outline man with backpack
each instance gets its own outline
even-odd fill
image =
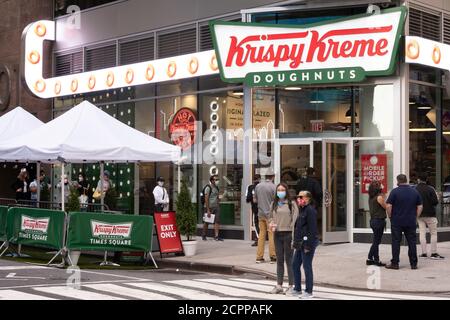
[[[255,189],[258,184],[260,181],[261,177],[259,174],[255,174],[253,184],[252,184],[247,187],[246,196],[246,201],[247,203],[251,203],[251,206],[254,224],[257,235],[259,235],[259,228],[258,209],[258,205],[254,200],[254,195]],[[258,240],[255,240],[253,244],[251,245],[254,246],[254,247],[258,245]]]
[[[209,180],[209,184],[208,184],[203,188],[201,196],[201,201],[205,211],[203,228],[202,239],[206,241],[207,239],[206,235],[208,230],[208,223],[214,223],[214,241],[223,241],[223,239],[219,237],[220,213],[219,206],[220,208],[219,190],[218,186],[219,182],[219,177],[216,175],[212,175]],[[206,219],[211,219],[212,215],[214,215],[214,218],[213,222],[207,222]]]
[[[423,210],[421,214],[418,218],[419,232],[419,237],[422,251],[421,258],[428,258],[427,251],[426,228],[430,229],[431,241],[431,252],[430,259],[441,260],[445,258],[437,253],[437,231],[438,221],[436,215],[436,207],[439,203],[436,191],[433,187],[427,184],[427,174],[421,174],[418,179],[418,183],[416,189],[419,193],[422,199],[423,205]]]

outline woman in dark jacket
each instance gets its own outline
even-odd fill
[[[382,191],[381,185],[379,181],[372,181],[369,186],[369,207],[371,219],[370,221],[370,225],[373,231],[373,240],[372,245],[369,252],[367,262],[366,260],[366,265],[386,266],[380,261],[379,256],[379,245],[381,242],[385,227],[386,227],[386,205],[384,195]]]
[[[293,241],[293,248],[295,249],[293,261],[294,282],[295,284],[294,290],[294,295],[300,295],[302,291],[301,286],[301,269],[302,264],[305,274],[306,289],[301,298],[305,299],[313,297],[313,274],[312,263],[315,251],[319,243],[318,237],[317,220],[317,211],[311,204],[312,194],[308,191],[300,191],[297,200],[298,205],[300,209],[299,215],[295,223]]]
[[[22,169],[18,176],[16,181],[13,183],[12,187],[14,190],[16,194],[16,199],[17,201],[24,200],[30,200],[30,192],[29,188],[28,175],[25,169]]]

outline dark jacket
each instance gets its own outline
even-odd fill
[[[314,246],[318,238],[317,217],[317,211],[312,205],[308,205],[300,209],[299,215],[295,223],[294,230],[294,243],[302,242],[304,247],[310,247]]]
[[[314,205],[317,207],[321,206],[323,196],[322,189],[320,183],[314,178],[309,176],[305,178],[301,178],[297,184],[296,188],[297,194],[301,191],[309,191],[312,195],[314,201]]]
[[[430,186],[425,183],[419,183],[416,187],[416,189],[419,193],[422,199],[423,205],[423,210],[421,216],[422,217],[436,217],[436,207],[439,203],[435,190]]]
[[[16,180],[12,185],[11,187],[14,191],[16,195],[16,200],[30,200],[31,196],[31,194],[29,188],[29,183],[30,182],[26,181],[26,191],[28,192],[23,192],[24,184],[23,180],[17,179]],[[17,192],[18,189],[22,189],[22,192]]]
[[[253,198],[254,191],[258,183],[256,183],[249,185],[247,188],[246,197],[246,201],[247,203],[251,203],[252,211],[252,213],[257,215],[258,213],[258,204],[256,203],[254,203]]]

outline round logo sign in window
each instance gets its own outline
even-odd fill
[[[191,109],[186,108],[182,108],[175,114],[173,118],[169,127],[169,132],[171,140],[174,144],[180,147],[184,151],[189,149],[193,145],[195,141],[196,119],[195,115]]]

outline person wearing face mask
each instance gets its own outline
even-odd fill
[[[313,274],[312,263],[315,251],[319,243],[317,224],[317,210],[311,205],[312,195],[309,191],[300,191],[297,199],[297,203],[300,209],[299,214],[294,226],[294,232],[292,246],[295,250],[293,260],[293,270],[295,287],[292,291],[291,295],[300,297],[304,299],[313,298]],[[301,284],[301,271],[300,269],[303,264],[306,286],[305,291],[301,296],[302,291]]]
[[[292,294],[294,281],[292,267],[292,259],[293,251],[291,246],[293,227],[298,215],[298,206],[288,197],[288,186],[284,183],[280,183],[276,188],[276,194],[272,205],[272,209],[269,215],[269,227],[274,233],[274,239],[276,255],[277,269],[277,284],[271,292],[273,294],[283,293],[284,263],[286,263],[289,287],[284,293],[288,295]]]
[[[155,212],[159,212],[168,211],[169,207],[169,196],[167,191],[164,187],[164,183],[165,181],[163,177],[159,177],[157,180],[157,186],[154,188],[153,193],[155,201]]]
[[[204,187],[202,192],[204,199],[204,208],[205,214],[209,219],[213,213],[214,216],[214,241],[224,241],[224,238],[219,237],[220,219],[220,208],[219,185],[219,177],[216,175],[212,175],[209,180],[209,184]],[[202,240],[206,241],[207,239],[208,222],[204,222],[202,236]]]
[[[68,201],[69,196],[70,192],[70,184],[67,175],[64,175],[64,202],[67,203]],[[59,183],[58,182],[57,187],[61,193],[62,191],[61,183]],[[58,199],[61,199],[61,196],[59,196]]]
[[[86,178],[84,173],[80,173],[78,176],[77,186],[77,190],[79,195],[80,203],[82,205],[82,209],[86,209],[87,208],[86,204],[90,201],[90,185]]]
[[[369,207],[371,219],[370,221],[370,225],[373,231],[373,240],[372,245],[369,252],[367,262],[366,260],[366,265],[386,266],[380,261],[379,256],[379,246],[382,240],[383,233],[386,226],[386,208],[385,197],[382,191],[381,185],[379,181],[372,181],[369,186]]]

